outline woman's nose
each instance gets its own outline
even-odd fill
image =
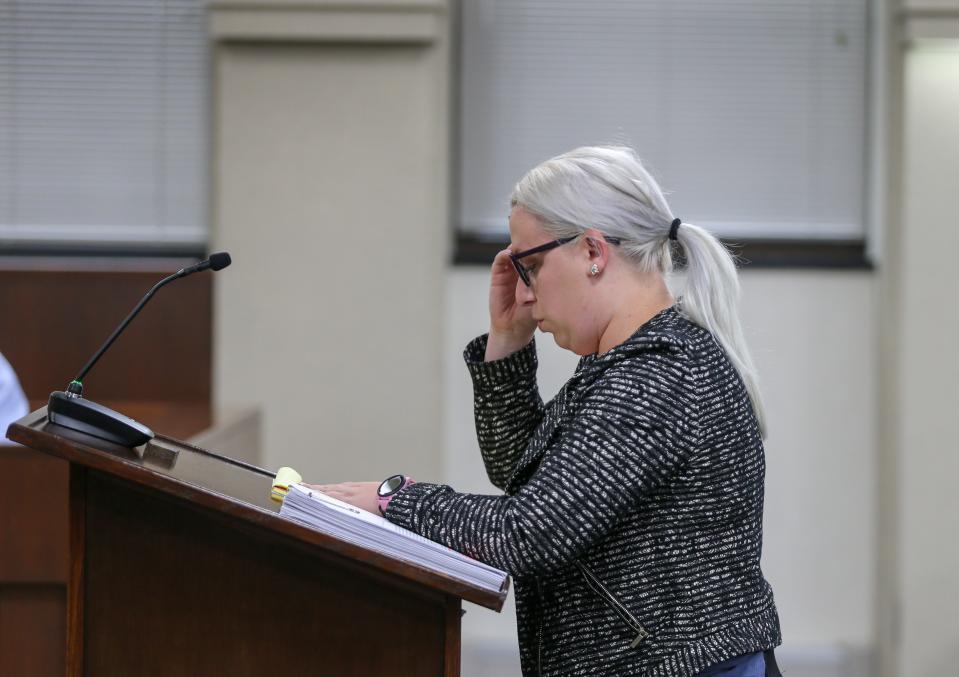
[[[535,295],[531,287],[526,285],[521,279],[517,279],[516,288],[516,301],[518,305],[524,305],[529,304],[535,301]]]

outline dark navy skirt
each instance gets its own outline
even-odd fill
[[[737,657],[712,666],[703,672],[699,673],[694,677],[781,677],[772,650],[765,652],[758,652]]]

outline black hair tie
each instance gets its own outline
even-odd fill
[[[682,222],[680,218],[675,218],[672,222],[670,228],[668,236],[669,240],[673,240],[674,241],[678,239],[677,235],[678,229]]]

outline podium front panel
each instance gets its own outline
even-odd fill
[[[454,674],[447,671],[449,600],[442,595],[403,589],[311,555],[295,544],[249,532],[216,515],[195,510],[181,502],[94,471],[87,471],[85,483],[84,551],[82,593],[82,673],[89,677],[131,674],[150,676],[218,674],[255,677],[279,673],[351,677],[386,673],[421,677]],[[456,599],[455,650],[458,656],[458,603]]]

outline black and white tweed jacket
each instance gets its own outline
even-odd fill
[[[514,577],[521,662],[524,676],[627,675],[687,677],[725,659],[778,646],[782,638],[772,592],[760,569],[765,461],[758,425],[741,379],[710,333],[689,321],[674,306],[657,314],[625,342],[602,355],[583,356],[572,378],[545,407],[536,386],[535,343],[500,360],[484,363],[486,335],[470,342],[464,354],[473,379],[477,435],[489,478],[505,495],[493,496],[456,493],[451,487],[417,482],[391,499],[386,516],[393,522],[510,573]]]

